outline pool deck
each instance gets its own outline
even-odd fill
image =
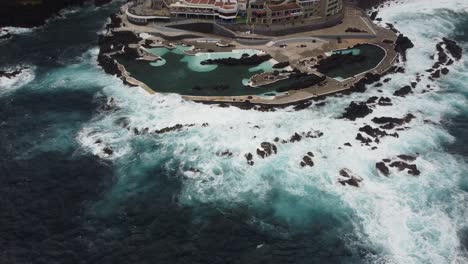
[[[279,105],[292,104],[345,91],[349,89],[368,72],[381,74],[388,70],[393,64],[398,55],[394,49],[394,44],[383,43],[383,39],[396,41],[397,35],[389,29],[379,27],[372,23],[362,10],[347,6],[343,23],[334,27],[271,38],[266,45],[248,45],[242,44],[235,38],[227,38],[215,35],[187,31],[169,28],[155,24],[140,26],[131,24],[122,16],[125,25],[117,30],[154,34],[154,39],[166,43],[172,43],[165,38],[189,35],[194,35],[190,38],[183,39],[177,42],[193,46],[200,52],[212,51],[210,52],[225,52],[234,49],[255,49],[264,51],[271,55],[276,61],[289,61],[291,66],[297,68],[303,72],[316,73],[306,62],[315,59],[324,53],[339,49],[346,49],[357,44],[374,44],[385,50],[386,55],[376,67],[372,69],[341,81],[327,77],[325,81],[318,85],[299,90],[291,90],[284,94],[273,96],[248,95],[236,96],[204,96],[182,95],[184,99],[198,102],[217,103],[239,103],[246,102],[263,105]],[[123,73],[122,75],[127,83],[141,87],[151,94],[158,93],[147,85],[131,77],[122,65],[119,65]],[[349,27],[359,28],[367,33],[350,33],[344,31]],[[233,47],[218,47],[215,42],[230,43]],[[253,37],[265,37],[250,34]],[[279,46],[286,43],[286,47]]]

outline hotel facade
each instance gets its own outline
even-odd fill
[[[230,23],[236,22],[238,18],[245,23],[251,25],[281,25],[294,24],[298,22],[305,24],[312,24],[344,12],[343,0],[138,0],[135,5],[145,5],[145,8],[140,8],[140,10],[145,10],[157,14],[152,16],[146,15],[148,17],[168,19],[173,18],[186,18],[209,19]],[[145,20],[143,16],[137,12],[128,12],[127,14],[131,22],[145,23],[152,19]]]
[[[322,20],[332,16],[343,12],[343,0],[301,0],[289,1],[267,0],[250,0],[247,12],[248,24],[260,24],[267,25],[284,24],[300,22],[304,24],[312,23],[318,20]]]

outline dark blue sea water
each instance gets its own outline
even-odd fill
[[[269,113],[204,105],[184,101],[177,95],[147,95],[142,89],[125,87],[119,79],[106,75],[97,65],[97,35],[109,15],[117,10],[118,3],[99,9],[89,6],[67,12],[64,19],[50,21],[46,26],[16,35],[13,39],[0,42],[0,69],[29,68],[13,80],[0,79],[0,263],[327,263],[466,263],[468,242],[467,216],[468,186],[467,174],[468,140],[467,97],[468,65],[466,61],[468,21],[467,4],[462,0],[422,6],[421,1],[387,7],[380,12],[385,22],[392,22],[416,44],[408,54],[407,73],[391,75],[392,80],[378,90],[369,88],[367,93],[327,99],[325,106],[316,106],[300,111],[284,109]],[[403,98],[392,96],[395,90],[415,79],[415,74],[432,66],[436,41],[445,36],[455,39],[464,49],[464,59],[450,67],[450,74],[434,82],[424,77],[413,94]],[[397,138],[387,137],[373,150],[354,140],[359,127],[376,116],[402,116],[409,112],[417,116]],[[353,122],[337,118],[352,100],[363,101],[372,95],[392,97],[393,106],[375,108],[370,116]],[[375,170],[375,162],[401,154],[416,154],[420,177],[409,176],[405,171],[392,170],[391,177],[383,177]],[[263,160],[255,155],[260,143],[312,130],[323,131],[323,137],[278,146],[278,153]],[[360,188],[338,185],[339,169],[347,168],[364,179]],[[177,124],[196,124],[178,131],[162,134],[136,135],[132,128],[155,130]],[[308,150],[314,153],[314,168],[302,168],[298,164]],[[248,166],[243,155],[249,152],[254,154],[255,166]],[[105,147],[113,148],[113,155],[105,155]],[[428,83],[434,89],[426,93],[422,92]],[[227,150],[233,153],[230,157],[218,154]],[[132,129],[121,128],[124,119]],[[351,141],[351,148],[342,145]]]

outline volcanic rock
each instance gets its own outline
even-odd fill
[[[374,117],[372,120],[372,122],[379,124],[385,124],[386,126],[381,128],[387,129],[390,129],[396,126],[400,126],[406,123],[408,123],[413,119],[416,117],[412,114],[410,113],[401,118],[387,117]]]
[[[247,160],[247,164],[252,166],[253,164],[254,166],[253,155],[251,153],[247,153],[246,155],[245,153],[245,157]]]
[[[281,61],[283,62],[279,62],[273,65],[272,68],[276,69],[281,68],[282,68],[286,67],[290,65],[289,61]]]
[[[0,35],[0,40],[5,40],[10,38],[13,36],[9,33],[5,33],[7,34]]]
[[[462,48],[454,41],[444,37],[443,40],[444,44],[446,45],[446,49],[450,52],[451,56],[455,58],[457,60],[461,59],[462,55]]]
[[[401,54],[403,61],[406,61],[406,51],[411,48],[415,46],[414,45],[409,38],[403,35],[404,34],[399,34],[395,43],[395,51],[396,51]]]
[[[9,72],[5,71],[1,71],[0,69],[0,78],[3,77],[10,79],[15,77],[20,74],[21,74],[24,69],[24,68],[20,69],[17,69],[13,71]]]
[[[393,167],[395,167],[399,169],[399,171],[401,171],[405,169],[408,169],[408,173],[412,175],[416,176],[420,174],[420,172],[415,164],[409,164],[405,162],[401,161],[394,161],[388,166]]]
[[[362,102],[357,103],[353,101],[352,101],[349,106],[345,109],[345,113],[343,113],[342,118],[346,118],[353,121],[357,119],[357,118],[361,118],[366,116],[371,113],[372,113],[373,110],[368,107],[366,103]]]
[[[372,127],[368,125],[362,126],[364,127],[359,128],[359,131],[363,132],[369,135],[370,136],[375,138],[387,136],[399,137],[399,135],[397,133],[389,134],[385,131],[378,128],[372,128]]]
[[[361,141],[361,143],[365,144],[366,145],[367,145],[373,141],[369,138],[362,136],[362,134],[360,133],[358,133],[355,139]]]
[[[403,87],[398,90],[395,91],[393,95],[403,97],[408,94],[413,92],[412,91],[411,86],[407,85]]]
[[[384,176],[388,176],[389,174],[389,169],[384,162],[378,162],[376,163],[376,167]]]
[[[411,161],[409,162],[415,161],[417,157],[409,155],[403,154],[399,155],[397,157],[405,161]]]
[[[264,62],[269,60],[272,58],[271,55],[267,54],[260,55],[254,54],[254,55],[247,57],[236,58],[228,57],[230,58],[211,59],[205,60],[201,62],[202,65],[219,64],[232,66],[239,65],[257,65]]]
[[[268,142],[262,142],[261,144],[261,148],[259,149],[257,149],[257,155],[258,155],[262,158],[264,158],[277,153],[277,149],[276,145],[273,144]]]
[[[392,105],[391,100],[390,98],[386,97],[380,97],[378,101],[378,105],[385,106],[390,106]]]
[[[112,155],[114,151],[113,150],[113,149],[109,147],[105,147],[103,150],[104,153],[110,156],[111,155]]]
[[[181,130],[181,129],[185,126],[181,124],[177,124],[175,125],[170,127],[166,127],[159,130],[155,130],[153,133],[157,134],[161,134],[169,132]]]
[[[341,169],[339,173],[341,177],[341,178],[338,179],[338,182],[344,186],[346,185],[350,185],[355,187],[359,187],[360,184],[358,183],[362,182],[362,178],[353,174],[349,169]]]
[[[301,167],[309,166],[312,167],[314,166],[314,164],[311,157],[309,156],[304,156],[301,162],[300,163]]]

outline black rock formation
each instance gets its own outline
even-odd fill
[[[276,145],[273,144],[268,142],[262,142],[260,148],[257,149],[257,155],[261,157],[262,158],[264,158],[277,153],[277,149]]]
[[[393,95],[403,97],[406,95],[413,92],[412,91],[411,86],[407,85],[397,90],[393,93]]]
[[[444,37],[443,39],[443,43],[446,45],[446,49],[449,51],[452,56],[453,57],[457,60],[461,59],[462,55],[462,48],[454,41]]]
[[[372,113],[373,110],[369,108],[365,102],[361,102],[355,103],[357,102],[352,101],[349,106],[345,109],[345,113],[343,113],[342,118],[344,118],[355,121],[357,118],[361,118],[366,116],[371,113]]]
[[[384,162],[378,162],[376,163],[376,167],[384,176],[388,176],[390,172],[389,169]]]
[[[398,168],[400,172],[401,171],[407,169],[409,174],[416,176],[420,174],[420,172],[415,164],[409,164],[405,162],[401,161],[394,161],[388,166]]]
[[[353,174],[349,169],[341,169],[339,173],[341,177],[341,178],[338,179],[338,182],[344,186],[347,185],[358,187],[360,186],[360,182],[362,182],[362,178]]]
[[[243,56],[240,58],[236,58],[228,57],[230,58],[211,59],[205,60],[201,62],[202,65],[219,64],[232,66],[239,65],[257,65],[266,61],[267,61],[272,58],[271,55],[267,54],[259,55],[255,54],[251,56]]]
[[[25,68],[20,68],[22,69],[17,69],[9,72],[0,70],[0,78],[3,77],[10,79],[15,77],[21,73],[24,69]]]
[[[282,68],[286,67],[290,65],[289,61],[281,61],[283,62],[279,62],[272,66],[272,68],[276,69],[281,68]]]
[[[406,61],[406,51],[411,48],[415,46],[414,45],[409,38],[403,35],[404,34],[399,34],[395,43],[395,51],[396,51],[401,54],[403,61]]]

